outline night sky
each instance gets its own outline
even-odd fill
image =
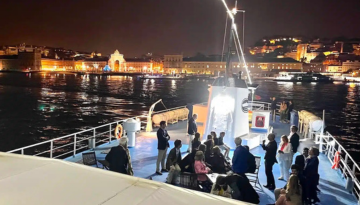
[[[89,0],[2,0],[0,6],[1,29],[0,36],[0,45],[16,44],[24,42],[29,44],[53,46],[83,51],[97,51],[107,55],[117,49],[127,57],[137,56],[149,52],[160,54],[180,54],[191,55],[197,52],[208,54],[221,54],[226,12],[220,0]],[[276,35],[298,35],[332,37],[342,36],[353,37],[360,37],[360,0],[240,0],[237,8],[246,10],[245,46],[250,46],[263,36]],[[240,13],[237,20],[240,27],[242,21]],[[233,5],[234,0],[227,0],[228,5]]]

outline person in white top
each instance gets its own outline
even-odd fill
[[[284,134],[281,138],[281,142],[279,146],[278,154],[277,155],[280,167],[281,176],[277,179],[281,180],[283,179],[287,181],[289,178],[289,171],[292,161],[292,147],[291,143],[289,143],[288,137],[285,135]]]

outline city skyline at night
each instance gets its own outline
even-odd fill
[[[29,44],[68,48],[84,51],[97,51],[107,55],[111,53],[116,49],[120,49],[129,56],[139,56],[147,51],[160,54],[177,54],[192,55],[197,52],[208,54],[221,53],[226,15],[220,0],[209,0],[205,1],[195,0],[171,1],[158,0],[128,1],[107,1],[99,3],[98,1],[42,1],[23,1],[13,2],[9,1],[2,3],[0,17],[6,20],[3,24],[3,30],[0,34],[0,45],[16,44],[25,42]],[[238,1],[238,9],[246,9],[245,46],[250,46],[264,36],[269,36],[279,34],[296,36],[300,35],[329,37],[346,36],[351,38],[360,36],[360,28],[356,26],[360,18],[360,2],[355,0],[349,0],[344,3],[333,1],[291,1],[277,0],[269,2],[257,0],[253,1]],[[242,17],[239,13],[237,21],[241,27]],[[234,1],[227,1],[228,5],[232,7]]]

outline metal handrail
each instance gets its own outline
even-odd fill
[[[360,199],[360,182],[358,178],[356,177],[359,172],[360,174],[360,168],[358,164],[356,162],[346,150],[334,136],[333,136],[328,132],[327,132],[323,135],[320,134],[316,136],[317,141],[316,139],[315,141],[320,144],[320,151],[326,153],[327,157],[331,163],[335,163],[334,162],[335,153],[338,151],[343,154],[339,155],[341,159],[339,163],[339,168],[343,173],[344,178],[347,179],[351,176],[351,181],[353,182],[357,189],[356,190],[354,186],[352,191],[353,191],[358,199]],[[349,166],[349,163],[351,163],[352,167]]]
[[[50,149],[34,154],[36,156],[49,153],[49,158],[57,158],[64,155],[72,153],[74,157],[77,153],[76,151],[87,147],[85,146],[78,147],[78,143],[85,141],[89,139],[95,138],[109,134],[109,137],[106,139],[100,139],[96,143],[108,141],[110,143],[114,137],[112,134],[116,127],[116,125],[121,124],[127,120],[125,119],[102,125],[89,129],[80,131],[72,134],[70,134],[60,137],[30,145],[15,149],[7,152],[12,153],[19,152],[23,155],[25,154],[25,150],[32,148],[34,148],[48,144],[50,144]],[[256,101],[250,101],[249,103],[253,105],[260,105],[259,107],[267,111],[270,107],[270,103],[266,102]],[[65,153],[60,153],[56,156],[53,156],[55,150],[58,150],[67,146],[73,145],[73,150]],[[166,112],[177,109],[186,108],[186,106],[180,106],[169,109],[152,112],[155,114]],[[58,146],[54,146],[54,142],[67,138],[70,138],[69,142],[65,144]],[[147,118],[147,115],[139,115],[139,116],[128,118],[128,119]],[[79,135],[85,133],[94,133],[88,137],[79,137]],[[104,132],[102,131],[98,133],[97,132],[98,129],[103,129],[107,127],[110,129]],[[143,125],[147,123],[140,120]],[[200,103],[205,105],[206,103]]]

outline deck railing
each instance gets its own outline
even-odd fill
[[[360,167],[356,162],[346,150],[335,137],[330,134],[327,132],[323,135],[316,135],[315,142],[319,144],[320,152],[324,153],[328,158],[333,165],[335,157],[336,152],[340,152],[339,170],[346,181],[346,188],[356,196],[359,201],[360,197],[360,183],[358,177],[357,177],[360,173]]]
[[[16,153],[24,155],[30,155],[46,157],[53,158],[63,158],[71,156],[75,156],[79,152],[89,149],[91,143],[90,139],[96,142],[94,146],[106,143],[106,142],[110,143],[111,141],[115,139],[114,132],[117,125],[123,123],[130,118],[121,120],[99,126],[71,134],[27,146],[12,150],[7,152],[12,153]],[[249,108],[253,110],[268,110],[270,107],[270,103],[257,101],[249,102]],[[142,130],[146,125],[146,121],[147,115],[139,115],[141,116],[131,117],[133,119],[140,119]],[[155,114],[169,111],[178,109],[185,108],[185,106],[182,106],[173,108],[159,111],[152,112]]]

